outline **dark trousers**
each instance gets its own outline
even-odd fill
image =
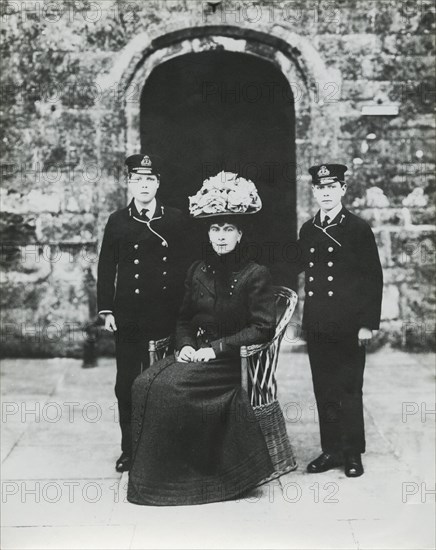
[[[314,391],[318,410],[322,451],[329,453],[365,453],[365,439],[362,394],[364,368],[365,364],[365,347],[358,345],[357,333],[349,334],[321,334],[314,331],[307,334],[308,353],[311,367]]]
[[[117,323],[117,330],[115,334],[117,375],[116,374],[115,394],[118,401],[119,421],[122,435],[121,446],[122,451],[130,455],[132,447],[131,432],[131,420],[132,408],[131,391],[134,380],[141,372],[149,366],[148,342],[150,338],[148,332],[142,324],[136,321]]]

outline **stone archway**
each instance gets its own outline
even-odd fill
[[[337,114],[338,91],[341,86],[340,72],[326,67],[321,56],[308,39],[297,34],[288,29],[278,26],[274,29],[276,36],[260,31],[239,27],[218,25],[184,28],[167,34],[162,28],[162,35],[152,40],[146,32],[138,35],[120,52],[110,72],[99,77],[98,81],[103,97],[113,98],[113,90],[123,97],[122,112],[113,114],[124,117],[124,155],[138,152],[140,141],[140,92],[152,70],[163,62],[183,54],[217,50],[221,49],[232,52],[240,52],[260,57],[273,63],[283,74],[288,81],[294,96],[296,126],[295,131],[297,174],[297,209],[298,225],[308,217],[311,204],[307,183],[309,179],[307,168],[313,162],[327,158],[335,158],[338,154],[339,118]],[[109,105],[108,110],[113,112],[113,107]]]
[[[217,51],[236,52],[261,58],[273,64],[286,78],[294,96],[296,165],[296,216],[295,225],[299,226],[311,213],[311,197],[307,169],[312,163],[335,157],[338,153],[337,137],[339,129],[339,120],[336,109],[337,97],[331,102],[324,101],[340,88],[340,75],[326,67],[320,55],[307,39],[282,28],[281,39],[265,32],[231,26],[200,26],[176,31],[151,40],[147,34],[139,35],[121,52],[110,73],[99,80],[103,91],[116,85],[118,91],[123,97],[123,110],[117,115],[124,117],[124,155],[140,152],[141,130],[140,96],[145,83],[154,69],[172,59],[189,54]],[[292,240],[294,234],[291,230],[288,239]],[[312,148],[316,142],[316,151]]]

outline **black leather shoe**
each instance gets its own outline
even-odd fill
[[[119,458],[116,462],[116,471],[121,473],[122,472],[129,471],[131,462],[131,460],[130,456],[123,452]]]
[[[343,460],[339,456],[323,452],[320,456],[308,464],[307,468],[307,472],[312,473],[321,473],[337,467],[343,465]]]
[[[361,459],[361,455],[358,453],[350,453],[345,455],[345,475],[348,477],[359,477],[364,474],[364,470]]]

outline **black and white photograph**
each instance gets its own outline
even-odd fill
[[[1,548],[6,550],[255,549],[434,550],[435,515],[436,132],[435,2],[431,0],[0,0],[1,382]]]

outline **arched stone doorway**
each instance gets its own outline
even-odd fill
[[[307,37],[295,34],[290,27],[275,25],[274,35],[270,34],[270,29],[261,30],[225,25],[183,28],[182,23],[178,29],[168,33],[164,25],[153,29],[153,37],[146,32],[136,36],[117,56],[109,73],[100,75],[98,83],[103,93],[101,116],[106,116],[118,122],[115,126],[122,131],[114,132],[110,156],[120,167],[126,155],[141,152],[141,124],[140,99],[144,86],[155,69],[170,60],[189,54],[199,54],[203,52],[237,52],[265,60],[274,66],[286,79],[292,91],[294,100],[295,140],[288,144],[290,148],[295,146],[296,178],[294,189],[296,209],[296,220],[290,220],[281,228],[285,239],[291,241],[295,232],[292,227],[301,225],[313,212],[307,168],[312,164],[337,157],[340,126],[336,99],[324,101],[331,93],[332,84],[338,90],[341,86],[340,72],[326,66],[321,56]],[[108,213],[114,209],[124,206],[119,188],[121,179],[109,179],[102,196],[102,205],[98,225],[101,234]],[[106,143],[102,138],[99,148],[99,157],[107,158]],[[113,102],[114,90],[121,103]],[[284,253],[279,257],[286,260]]]
[[[186,211],[188,206],[188,196],[197,192],[205,178],[224,170],[234,172],[255,182],[263,202],[262,212],[256,216],[250,249],[255,259],[271,268],[275,282],[290,285],[289,264],[284,257],[287,243],[294,241],[296,234],[295,119],[293,94],[288,82],[281,71],[269,61],[244,53],[213,50],[178,56],[155,67],[144,84],[140,104],[140,139],[142,152],[152,152],[162,159],[160,194],[163,200]],[[193,233],[198,224],[193,226]]]

